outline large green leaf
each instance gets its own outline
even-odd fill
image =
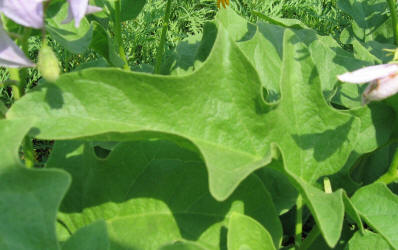
[[[284,61],[282,69],[281,88],[282,97],[279,106],[273,110],[269,110],[262,100],[261,84],[257,73],[236,45],[228,37],[228,32],[220,25],[218,35],[210,56],[200,69],[189,75],[178,77],[164,77],[125,72],[113,69],[94,69],[63,75],[55,85],[47,85],[21,99],[7,114],[10,119],[22,116],[37,116],[41,118],[35,125],[40,131],[38,138],[64,139],[96,136],[97,139],[106,140],[128,139],[129,136],[119,134],[130,132],[130,138],[139,136],[148,135],[148,131],[167,133],[183,137],[194,143],[203,156],[209,171],[210,189],[216,198],[225,199],[241,181],[251,172],[269,162],[270,158],[270,142],[277,142],[286,153],[286,167],[293,173],[311,184],[321,176],[334,173],[344,164],[355,142],[360,123],[350,114],[336,111],[329,107],[322,97],[319,81],[316,70],[302,43],[294,43],[294,35],[288,30],[284,40]],[[26,105],[35,107],[27,112]]]
[[[62,45],[66,49],[72,53],[84,53],[88,48],[91,42],[93,33],[93,29],[85,17],[82,19],[78,28],[75,27],[74,21],[67,24],[62,24],[63,20],[65,20],[67,16],[68,10],[68,4],[65,2],[57,2],[51,5],[46,16],[50,17],[46,19],[46,29],[54,39]]]
[[[0,137],[2,141],[0,148],[0,249],[30,249],[34,250],[51,249],[58,249],[58,243],[55,232],[55,221],[57,209],[66,190],[70,182],[70,178],[65,172],[58,170],[31,170],[27,169],[21,164],[18,156],[18,152],[21,141],[32,125],[32,121],[28,119],[12,120],[0,120]]]
[[[352,201],[354,205],[366,222],[369,225],[385,238],[389,244],[396,249],[398,248],[398,196],[392,193],[384,184],[379,183],[375,183],[364,187],[363,187],[356,192],[352,198]]]
[[[111,249],[155,249],[166,244],[178,241],[195,241],[205,249],[216,249],[223,241],[223,232],[227,229],[229,213],[233,211],[246,214],[254,218],[271,233],[274,244],[279,246],[281,242],[282,232],[281,226],[270,196],[259,179],[253,175],[244,181],[229,199],[221,203],[213,199],[209,192],[206,172],[202,162],[192,152],[184,150],[169,142],[161,141],[153,142],[128,142],[117,145],[106,159],[97,158],[91,145],[77,142],[57,142],[52,155],[48,163],[48,167],[55,167],[67,170],[73,177],[72,186],[64,200],[61,209],[62,214],[61,219],[72,232],[98,219],[103,219],[107,222],[111,243]]]
[[[221,28],[218,39],[213,49],[211,58],[202,68],[191,75],[183,77],[162,77],[114,70],[104,71],[90,70],[67,75],[56,85],[48,85],[40,91],[25,97],[38,104],[35,109],[26,116],[39,115],[42,124],[36,124],[40,130],[39,138],[72,138],[102,134],[109,132],[138,132],[149,131],[170,133],[185,137],[194,142],[204,156],[209,169],[211,191],[219,199],[225,199],[241,181],[254,170],[269,162],[269,145],[264,138],[267,129],[261,126],[261,103],[260,86],[257,74],[249,65],[240,51],[228,38],[228,33]],[[102,139],[124,139],[129,137],[107,134]],[[8,117],[20,116],[14,112],[22,105],[14,105],[15,110],[8,113]],[[67,94],[69,90],[76,93]],[[242,125],[248,128],[242,130]],[[46,95],[49,103],[45,102]],[[56,115],[55,119],[49,117]],[[244,74],[233,72],[245,72]],[[73,107],[74,111],[67,107]]]

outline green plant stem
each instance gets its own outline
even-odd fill
[[[298,249],[299,250],[305,250],[309,248],[317,238],[320,234],[321,233],[317,225],[315,225],[311,230],[310,232],[305,239],[301,245]]]
[[[9,68],[8,70],[10,74],[10,79],[14,84],[11,85],[12,90],[12,94],[15,101],[16,100],[20,99],[22,95],[21,96],[20,82],[20,78],[19,69],[15,68]]]
[[[35,157],[34,152],[33,145],[31,137],[27,135],[28,136],[25,136],[23,141],[22,144],[22,148],[24,153],[24,157],[25,165],[27,168],[33,168],[35,164]]]
[[[295,235],[295,244],[296,248],[300,247],[302,243],[302,232],[303,224],[302,220],[303,206],[303,200],[301,194],[299,194],[299,195],[296,202],[296,216]]]
[[[27,78],[28,80],[28,70],[27,68],[23,68],[19,70],[20,82],[19,80],[21,95],[22,97],[25,93],[26,88],[28,83]],[[25,54],[26,55],[28,55],[29,46],[28,41],[32,31],[32,29],[28,28],[24,28],[24,32],[22,37],[20,41],[21,46],[22,50]]]
[[[120,56],[124,63],[123,69],[130,70],[127,59],[124,49],[122,37],[121,32],[121,4],[120,0],[116,0],[114,4],[115,8],[115,18],[114,22],[115,36],[116,39],[119,52],[119,56]]]
[[[13,93],[13,97],[16,101],[17,100],[21,98],[21,95],[19,87],[16,85],[11,85],[12,93]]]
[[[387,0],[390,10],[392,20],[393,30],[394,39],[395,45],[397,45],[398,47],[398,19],[396,5],[396,1],[394,0]]]
[[[332,190],[330,179],[328,177],[324,177],[324,187],[325,193],[330,193],[334,192]]]
[[[164,52],[165,48],[164,50],[165,45],[167,32],[169,24],[170,15],[171,11],[171,0],[167,0],[166,10],[165,13],[162,27],[162,31],[159,46],[157,52],[156,59],[156,63],[154,71],[154,73],[159,74]]]
[[[382,183],[389,184],[397,180],[398,180],[398,149],[397,149],[394,154],[392,162],[389,168],[386,173],[376,180],[376,182],[380,182]]]
[[[46,30],[45,25],[44,25],[41,30],[42,42],[42,44],[44,44],[46,39]],[[50,2],[51,1],[45,1],[42,6],[43,8],[43,13],[47,13],[46,12],[49,6]],[[45,22],[45,15],[43,15],[43,22]]]

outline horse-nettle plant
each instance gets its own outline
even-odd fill
[[[398,249],[398,198],[397,194],[398,164],[396,119],[398,83],[397,55],[386,55],[384,49],[395,51],[398,42],[396,3],[392,1],[339,0],[334,4],[350,22],[342,31],[337,42],[335,34],[321,35],[298,20],[256,13],[262,20],[252,24],[233,10],[242,7],[239,3],[222,0],[213,1],[211,7],[218,11],[216,18],[204,26],[202,37],[190,36],[168,51],[166,44],[173,11],[178,6],[171,0],[167,1],[154,65],[130,65],[125,53],[128,49],[122,35],[125,22],[137,19],[146,0],[80,0],[0,0],[0,65],[9,70],[2,87],[13,96],[11,105],[0,104],[0,228],[0,249],[152,249],[381,249]],[[41,78],[28,85],[32,71],[30,67],[38,69]],[[75,67],[69,67],[72,58],[87,59]],[[85,53],[91,53],[93,60],[89,61]],[[361,84],[370,82],[364,91]],[[36,47],[32,46],[32,39],[38,41]],[[146,72],[135,72],[139,68]]]

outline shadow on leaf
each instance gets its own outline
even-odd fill
[[[203,238],[213,238],[205,244],[217,246],[223,245],[222,237],[225,233],[222,228],[228,213],[232,211],[243,213],[255,219],[259,222],[273,234],[281,233],[279,221],[271,201],[264,192],[264,186],[256,176],[249,176],[237,189],[230,198],[223,202],[218,202],[210,195],[208,188],[207,173],[203,163],[196,154],[181,148],[172,143],[164,141],[143,141],[120,143],[112,151],[106,159],[99,159],[95,154],[92,146],[88,143],[72,141],[56,142],[53,153],[48,163],[48,167],[54,167],[66,170],[72,177],[72,185],[61,206],[60,210],[63,214],[62,220],[69,228],[73,232],[82,226],[100,219],[104,219],[112,229],[111,238],[126,247],[120,247],[120,249],[143,249],[153,242],[160,245],[183,239],[184,240],[197,241]],[[149,249],[156,249],[153,244]]]
[[[300,135],[292,135],[293,138],[297,145],[304,150],[314,149],[314,158],[319,162],[324,161],[337,151],[347,139],[347,136],[351,129],[351,126],[355,118],[351,118],[350,120],[334,129],[329,129],[321,133],[316,133]]]

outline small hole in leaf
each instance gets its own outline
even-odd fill
[[[99,146],[94,146],[94,150],[95,154],[98,158],[103,159],[107,158],[111,151],[111,150],[106,149]]]

